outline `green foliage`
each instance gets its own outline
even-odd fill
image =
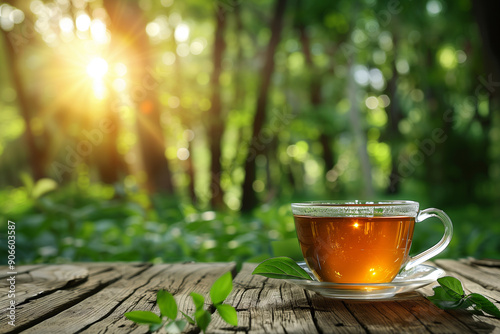
[[[190,294],[193,300],[195,307],[194,316],[190,316],[181,311],[181,313],[185,319],[177,320],[178,306],[173,296],[167,291],[163,290],[159,290],[157,294],[157,304],[160,310],[161,317],[150,311],[133,311],[123,314],[126,318],[140,324],[144,324],[149,325],[150,332],[154,332],[164,327],[167,333],[181,333],[188,323],[192,325],[196,325],[201,331],[205,333],[211,321],[211,313],[204,308],[205,298],[201,295],[194,292]],[[231,272],[227,272],[214,282],[210,290],[210,295],[212,300],[212,304],[224,321],[233,326],[237,326],[238,323],[236,310],[231,306],[226,304],[222,304],[232,290],[232,277]]]
[[[307,272],[299,266],[298,266],[296,262],[290,258],[286,257],[276,257],[264,261],[257,266],[252,273],[254,275],[260,275],[271,278],[284,279],[302,279],[311,280],[311,278]]]
[[[455,278],[448,275],[437,280],[440,286],[434,287],[434,295],[427,297],[429,300],[441,309],[465,309],[470,308],[478,312],[482,312],[491,315],[500,319],[500,311],[497,306],[485,297],[477,293],[465,294],[461,282]]]
[[[224,1],[216,3],[227,10],[223,68],[220,77],[224,124],[218,124],[223,131],[220,179],[227,211],[208,211],[212,176],[209,171],[213,116],[211,111],[214,22],[214,3],[198,1],[124,1],[123,8],[144,18],[142,51],[150,63],[144,77],[129,77],[142,69],[130,63],[126,53],[108,59],[107,81],[126,80],[126,90],[98,102],[92,93],[93,81],[86,77],[87,55],[83,50],[76,58],[64,50],[80,50],[72,45],[83,37],[59,39],[59,20],[54,16],[44,30],[34,31],[19,47],[21,57],[9,57],[6,42],[0,46],[0,219],[19,221],[17,239],[20,263],[83,261],[258,261],[275,255],[300,259],[289,204],[293,200],[359,198],[367,194],[375,198],[386,198],[391,191],[390,176],[395,171],[400,184],[393,197],[422,200],[422,207],[442,207],[454,221],[455,236],[442,257],[499,257],[500,253],[500,212],[497,204],[500,197],[500,122],[495,79],[483,59],[483,43],[470,2],[432,1],[437,13],[416,2],[400,2],[395,12],[388,1],[304,1],[288,6],[280,44],[274,57],[275,67],[264,127],[265,137],[250,137],[264,54],[271,32],[268,24],[274,1]],[[98,162],[118,149],[118,156],[130,171],[142,169],[140,137],[135,116],[140,115],[140,101],[121,103],[144,92],[158,104],[166,156],[175,179],[175,194],[151,196],[141,189],[141,173],[127,175],[112,185],[99,184],[100,168]],[[31,130],[42,157],[33,164],[53,176],[52,161],[65,162],[67,149],[88,140],[81,132],[111,112],[118,115],[118,141],[98,144],[60,185],[47,177],[35,182],[25,171],[33,169],[24,135]],[[263,204],[247,217],[236,212],[241,205],[244,159],[251,143],[266,147],[255,159],[257,170],[253,186]],[[441,235],[440,225],[418,224],[411,251],[416,253],[433,245]],[[40,2],[37,11],[23,8],[26,19],[14,27],[12,34],[34,30],[28,25],[42,18],[40,13],[60,13],[62,4]],[[188,40],[177,42],[174,33],[178,24],[189,26]],[[334,158],[334,166],[325,166],[323,134]],[[121,25],[111,22],[106,26],[114,41],[127,40],[112,28]],[[127,77],[117,78],[114,70],[119,63],[129,66]],[[188,148],[192,162],[178,159],[178,148]],[[445,142],[432,141],[435,130],[444,130]],[[312,64],[307,62],[303,37],[308,37]],[[53,73],[59,73],[83,73],[77,81]],[[17,74],[26,87],[15,87],[11,77]],[[367,167],[373,182],[368,184],[360,172]],[[349,83],[355,73],[370,79]],[[366,141],[351,130],[357,122]],[[100,12],[102,2],[94,2],[89,10]],[[48,88],[34,94],[33,82]],[[187,195],[193,184],[196,203]],[[360,154],[366,148],[368,159],[363,163]],[[382,74],[381,85],[374,84],[376,76]],[[353,122],[354,109],[359,110],[359,119]],[[57,10],[42,10],[42,5],[52,6]],[[61,58],[48,57],[54,50]],[[422,144],[434,142],[432,149]],[[106,110],[119,104],[119,110]]]
[[[298,261],[303,258],[298,246],[290,203],[304,198],[282,198],[283,202],[261,207],[248,216],[233,212],[199,210],[178,199],[159,194],[150,198],[139,192],[128,192],[122,196],[114,187],[97,184],[86,190],[65,186],[35,199],[25,187],[0,190],[0,219],[17,222],[16,239],[19,263],[58,263],[74,261],[137,261],[168,262],[193,261],[235,261],[240,264],[245,261],[260,262],[272,256],[286,256]],[[500,213],[483,206],[472,204],[458,207],[440,207],[448,213],[454,224],[454,235],[450,245],[439,257],[455,258],[467,256],[494,258],[500,254],[500,240],[494,236],[500,235],[500,225],[494,223],[500,218]],[[434,245],[442,236],[442,224],[431,222],[424,224],[416,224],[411,253],[415,254]],[[423,208],[435,205],[419,192],[412,194],[398,195],[394,198],[408,198],[420,201]],[[0,243],[0,249],[7,247]]]

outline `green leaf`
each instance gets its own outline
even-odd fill
[[[436,281],[441,285],[448,295],[455,297],[456,299],[460,299],[464,297],[465,294],[461,283],[459,280],[453,277],[449,276],[445,276],[445,277],[440,278]]]
[[[167,333],[181,333],[184,329],[186,327],[187,323],[185,320],[179,320],[175,321],[172,321],[168,323],[165,327]]]
[[[196,310],[195,315],[196,323],[200,329],[204,332],[205,332],[211,320],[211,315],[208,311],[201,309],[197,311]]]
[[[124,314],[126,318],[140,324],[161,324],[162,322],[161,318],[159,316],[152,312],[148,311],[132,311]]]
[[[162,316],[165,316],[172,320],[174,320],[177,318],[177,314],[178,310],[176,302],[173,296],[168,291],[164,290],[159,290],[157,294],[157,303],[161,312]]]
[[[495,317],[500,318],[500,311],[497,306],[485,297],[482,295],[476,293],[472,293],[467,296],[467,299],[471,300],[475,305],[475,309],[480,310]]]
[[[190,324],[195,325],[195,320],[191,317],[185,313],[181,311],[181,313],[186,319]]]
[[[29,174],[25,172],[21,172],[23,173],[20,173],[20,178],[26,189],[30,194],[33,188],[34,184],[34,182],[33,177]]]
[[[195,307],[196,311],[201,310],[203,309],[204,303],[204,297],[201,295],[193,292],[189,295],[192,297]]]
[[[433,296],[428,296],[427,299],[437,306],[442,309],[453,309],[459,307],[460,304],[462,299],[458,297],[458,299],[454,296],[449,295],[443,287],[439,286],[433,288],[434,294]]]
[[[57,188],[57,184],[54,180],[47,178],[42,178],[36,182],[31,193],[32,197],[36,199],[49,192]]]
[[[276,257],[264,261],[258,265],[252,273],[254,275],[256,274],[271,278],[284,279],[302,279],[311,280],[311,278],[306,271],[299,266],[295,261],[290,258],[286,257]]]
[[[158,324],[153,324],[149,325],[149,330],[150,332],[154,332],[160,329],[161,329],[164,324],[162,323]]]
[[[219,314],[224,321],[229,324],[233,326],[237,326],[238,324],[237,313],[234,307],[231,306],[226,304],[220,304],[215,306]]]
[[[466,296],[461,283],[458,279],[447,276],[437,280],[441,286],[433,288],[435,294],[426,298],[437,306],[443,309],[466,309],[472,306],[473,310],[471,312],[477,313],[479,311],[489,314],[498,318],[500,318],[500,311],[496,305],[481,294],[475,293],[471,293]]]
[[[231,272],[227,272],[215,281],[210,290],[210,296],[213,304],[216,305],[222,303],[227,297],[231,291],[233,287],[232,282],[232,276]]]

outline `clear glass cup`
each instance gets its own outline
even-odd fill
[[[451,219],[442,211],[434,208],[419,210],[419,203],[412,201],[359,201],[332,201],[293,203],[292,207],[298,240],[306,263],[314,275],[319,281],[339,283],[387,283],[392,281],[401,270],[415,267],[443,251],[451,241],[453,230]],[[444,236],[437,244],[415,256],[409,256],[415,224],[432,217],[440,219],[444,226]]]

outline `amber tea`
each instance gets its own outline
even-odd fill
[[[379,283],[392,281],[400,270],[402,264],[407,258],[413,234],[415,217],[358,217],[354,218],[338,217],[319,217],[295,216],[295,223],[298,239],[307,264],[316,276],[325,281],[351,283]]]
[[[364,202],[360,201],[332,201],[330,202],[309,202],[292,204],[292,208],[298,240],[306,263],[318,280],[337,283],[387,283],[392,281],[401,269],[408,269],[416,266],[436,255],[446,248],[452,237],[452,222],[443,211],[436,209],[419,210],[417,202],[407,201]],[[431,217],[438,217],[445,226],[445,233],[440,242],[431,248],[413,257],[409,256],[415,224]]]

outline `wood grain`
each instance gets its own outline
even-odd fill
[[[238,310],[239,322],[238,328],[233,328],[224,323],[217,315],[209,328],[209,333],[228,333],[228,331],[239,331],[249,333],[320,333],[327,332],[333,328],[337,329],[339,333],[366,332],[349,312],[341,301],[328,299],[314,294],[310,294],[301,288],[279,280],[250,275],[256,264],[244,264],[242,269],[235,278],[234,283],[235,288],[228,298],[227,303],[234,306]]]
[[[16,327],[6,326],[0,327],[0,333],[16,333],[33,326],[71,306],[76,304],[89,296],[101,290],[113,282],[118,280],[126,273],[132,276],[135,272],[145,270],[141,267],[124,265],[117,267],[112,266],[89,269],[89,278],[79,284],[59,289],[43,295],[39,298],[27,299],[23,302],[16,305]],[[7,323],[6,312],[0,318],[0,323],[4,324]],[[22,289],[22,283],[18,286]],[[59,275],[60,274],[54,274],[55,277]]]
[[[76,263],[69,265],[36,265],[19,267],[16,277],[16,327],[7,326],[6,307],[9,301],[5,294],[0,295],[0,333],[142,333],[147,333],[148,326],[138,325],[124,318],[124,313],[134,310],[149,310],[159,314],[156,304],[156,292],[163,288],[173,293],[180,310],[192,315],[195,309],[189,293],[196,292],[206,296],[206,306],[213,314],[207,333],[313,333],[500,333],[500,319],[482,315],[477,315],[467,311],[441,310],[428,301],[425,296],[432,295],[434,283],[389,301],[355,301],[326,298],[280,280],[250,275],[256,265],[245,263],[237,276],[235,263],[186,263],[153,265],[145,263]],[[467,293],[474,292],[482,294],[500,306],[500,268],[492,265],[482,266],[481,261],[459,260],[437,260],[431,265],[437,265],[446,270],[446,274],[461,280]],[[235,307],[237,311],[239,324],[236,328],[224,322],[210,305],[209,290],[214,281],[226,271],[233,272],[233,290],[225,302]],[[190,325],[183,333],[198,334],[199,329]],[[1,292],[7,290],[6,277],[0,283]]]
[[[206,303],[208,300],[209,290],[215,280],[228,271],[234,272],[236,267],[235,263],[190,263],[186,264],[161,265],[165,267],[148,281],[144,281],[142,275],[134,280],[138,288],[134,291],[109,313],[101,319],[86,327],[81,333],[121,333],[125,332],[136,333],[147,333],[148,327],[135,324],[123,316],[126,312],[137,310],[148,310],[159,314],[159,309],[155,304],[157,290],[164,289],[173,294],[177,302],[179,310],[191,315],[194,313],[194,306],[189,295],[192,292],[196,292],[206,297]],[[100,294],[92,297],[92,298],[98,306],[103,304]],[[117,290],[121,292],[121,281],[115,284]],[[61,314],[61,320],[65,319],[67,315]],[[180,312],[177,318],[181,319]]]
[[[14,275],[16,285],[15,298],[17,304],[22,304],[28,299],[32,299],[48,294],[65,286],[75,285],[87,279],[89,274],[87,269],[82,267],[71,265],[50,265],[52,266],[39,267],[41,266],[34,267],[29,270],[23,270],[20,274]],[[0,309],[7,307],[10,301],[7,294],[0,295]],[[0,288],[8,288],[8,282],[6,277],[0,281]]]

